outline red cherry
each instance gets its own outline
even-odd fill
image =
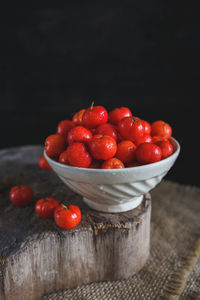
[[[77,167],[88,168],[91,163],[92,159],[90,154],[88,152],[84,144],[79,142],[76,142],[72,144],[68,146],[68,147],[66,150],[66,154],[69,164],[69,165]]]
[[[152,123],[151,128],[152,128],[151,135],[154,136],[161,136],[166,138],[170,138],[172,134],[172,130],[171,126],[167,123],[166,123],[163,121],[156,121]]]
[[[102,106],[93,106],[93,104],[92,103],[91,107],[86,110],[83,115],[83,124],[88,128],[95,128],[100,125],[106,123],[108,119],[108,114],[106,109]]]
[[[58,125],[57,130],[57,134],[61,135],[65,140],[67,137],[67,135],[70,129],[74,127],[74,123],[72,121],[68,120],[65,120],[61,121]]]
[[[145,120],[142,120],[142,121],[144,128],[144,132],[145,134],[150,135],[151,133],[151,127],[150,123]]]
[[[155,144],[160,147],[162,154],[162,159],[166,158],[173,154],[173,147],[169,141],[168,140],[164,141],[159,141]]]
[[[54,214],[54,213],[55,208],[59,205],[58,201],[55,198],[51,197],[46,197],[37,201],[35,207],[35,211],[40,217],[47,218],[53,218]]]
[[[115,139],[112,138],[112,137],[104,135],[94,135],[92,139],[89,143],[88,146],[89,146],[89,150],[93,157],[98,160],[106,160],[113,157],[116,153],[117,149],[117,145]]]
[[[160,141],[169,140],[165,137],[161,136],[153,136],[152,139],[152,143],[156,143],[155,144]]]
[[[144,135],[144,127],[142,121],[137,118],[131,117],[125,117],[127,118],[123,118],[118,124],[118,128],[120,135],[124,138],[133,142],[140,138]]]
[[[75,113],[72,120],[75,125],[83,125],[83,120],[82,120],[84,112],[87,110],[83,109],[79,111],[80,112]]]
[[[134,116],[134,118],[141,121],[143,125],[144,129],[144,134],[150,135],[151,133],[151,127],[150,123],[145,120],[143,120],[139,118]]]
[[[101,125],[100,125],[96,128],[95,133],[96,134],[106,135],[110,136],[116,140],[116,142],[118,138],[118,134],[116,129],[112,124],[106,123]]]
[[[111,111],[108,116],[109,120],[109,122],[115,125],[117,125],[121,119],[125,118],[126,117],[131,117],[132,115],[132,114],[129,108],[125,107],[119,107],[121,108],[117,108]]]
[[[128,140],[123,140],[125,141],[122,141],[118,144],[117,149],[116,157],[122,161],[124,163],[128,163],[134,160],[135,155],[135,151],[136,147],[134,143]]]
[[[79,142],[86,143],[90,141],[92,137],[92,133],[86,128],[82,126],[77,126],[73,128],[68,132],[67,139],[67,141],[69,145],[73,143],[74,142]]]
[[[59,156],[62,151],[63,153],[65,146],[65,142],[64,138],[61,135],[55,134],[47,137],[45,143],[45,150],[47,155],[52,158],[55,158]]]
[[[57,225],[63,229],[70,229],[76,226],[80,223],[81,219],[81,213],[80,208],[74,205],[71,205],[67,206],[62,204],[58,206],[57,206],[54,212],[54,218]]]
[[[68,165],[69,163],[68,157],[68,153],[66,149],[65,151],[60,154],[58,161],[63,164]]]
[[[31,188],[29,186],[25,185],[20,185],[18,186],[14,186],[10,191],[10,200],[15,206],[19,207],[23,207],[28,205],[33,199],[33,192]]]
[[[136,140],[135,141],[136,146],[140,145],[138,144],[147,143],[152,143],[152,137],[148,134],[146,134],[144,135],[138,139]]]
[[[148,164],[149,163],[153,163],[161,160],[162,154],[160,147],[152,143],[142,143],[144,144],[140,144],[136,149],[136,157],[138,162],[140,163],[144,163]]]
[[[47,170],[51,170],[51,168],[49,164],[44,156],[45,155],[42,155],[39,160],[38,163],[39,167],[42,169]]]
[[[122,161],[116,158],[111,158],[107,160],[102,164],[101,168],[104,169],[118,169],[125,168],[125,167]]]

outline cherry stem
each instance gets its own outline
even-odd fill
[[[91,107],[91,111],[93,109],[94,105],[94,101],[92,101],[91,105],[90,109]]]
[[[66,205],[62,204],[61,204],[64,209],[68,209],[68,207]]]
[[[130,119],[134,122],[138,121],[137,120],[137,119],[133,117],[133,118]]]

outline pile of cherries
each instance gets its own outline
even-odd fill
[[[163,121],[156,121],[150,125],[148,122],[137,117],[133,116],[129,108],[125,107],[116,108],[108,113],[106,109],[102,106],[94,106],[92,102],[92,106],[87,109],[83,109],[73,115],[72,120],[64,120],[59,123],[57,129],[57,133],[47,137],[45,143],[45,150],[47,155],[51,158],[63,164],[81,168],[114,169],[129,167],[134,167],[146,164],[157,162],[170,156],[173,152],[173,148],[169,140],[172,134],[172,130],[171,126]],[[43,158],[43,166],[48,167]]]
[[[70,229],[76,226],[80,223],[81,219],[81,212],[78,206],[74,205],[67,205],[61,204],[54,198],[49,196],[44,198],[39,199],[35,204],[35,211],[38,216],[49,219],[53,219],[57,225],[63,229]],[[33,191],[31,187],[27,185],[18,185],[11,188],[9,193],[10,201],[17,207],[25,207],[29,205],[34,199],[34,195]]]
[[[76,113],[71,120],[63,120],[58,125],[56,134],[48,136],[45,142],[45,150],[47,155],[51,158],[63,164],[81,168],[112,169],[118,169],[128,167],[134,167],[159,161],[168,157],[173,153],[173,148],[169,139],[172,134],[172,130],[171,126],[163,121],[156,121],[150,125],[148,122],[132,115],[130,109],[126,107],[117,108],[108,113],[104,107],[100,106],[94,106],[93,104],[87,109],[83,109]],[[45,197],[37,201],[35,205],[35,211],[40,217],[47,218],[54,218],[57,225],[63,229],[69,229],[78,225],[81,220],[81,211],[77,206],[73,205],[68,206],[61,204],[52,197]],[[15,206],[22,207],[29,205],[33,199],[33,191],[29,186],[23,185],[15,186],[10,190],[10,200]],[[51,169],[44,156],[41,156],[38,163],[42,169]]]

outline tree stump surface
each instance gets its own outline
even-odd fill
[[[0,150],[0,300],[37,300],[45,294],[58,290],[97,281],[124,279],[138,272],[143,266],[148,258],[149,253],[150,231],[151,199],[145,198],[139,207],[128,212],[114,214],[97,212],[86,206],[79,195],[75,193],[63,184],[53,171],[46,171],[39,168],[37,163],[42,151],[42,146],[26,146],[22,147]],[[67,204],[72,203],[79,206],[82,212],[82,221],[78,226],[70,230],[63,230],[57,227],[54,221],[38,217],[33,210],[36,200],[47,196],[55,197],[60,203]],[[14,207],[9,199],[9,189],[17,184],[27,184],[34,190],[34,200],[28,207],[22,208]]]

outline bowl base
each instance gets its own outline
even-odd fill
[[[116,205],[101,204],[89,199],[85,197],[83,197],[83,201],[91,208],[98,211],[109,213],[114,213],[125,212],[133,209],[139,206],[142,202],[144,198],[144,195],[140,195],[142,196],[134,197],[132,198],[132,202],[130,198],[128,202],[120,203]]]

